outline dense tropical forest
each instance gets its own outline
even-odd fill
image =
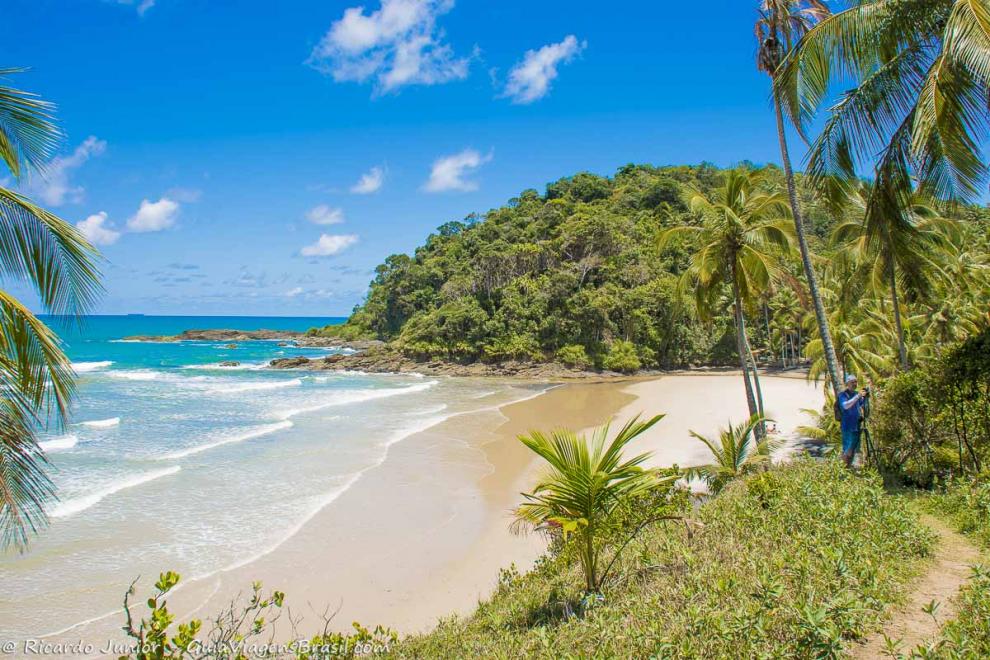
[[[410,356],[465,361],[533,360],[618,370],[733,364],[738,360],[733,325],[731,278],[721,276],[699,283],[697,273],[721,268],[722,246],[739,239],[748,252],[741,259],[742,309],[748,339],[761,365],[791,366],[808,358],[815,376],[825,371],[806,285],[802,282],[780,168],[747,164],[731,171],[706,164],[695,166],[626,165],[610,178],[583,172],[551,183],[543,193],[528,189],[499,209],[440,226],[412,255],[393,255],[379,266],[365,303],[356,309],[345,326],[329,326],[321,332],[388,340]],[[844,205],[815,193],[802,177],[799,186],[810,243],[836,327],[835,346],[844,368],[880,377],[898,363],[899,343],[893,328],[886,258],[904,267],[896,276],[908,358],[961,336],[978,323],[990,300],[990,212],[978,205],[915,204],[920,234],[894,254],[874,250],[863,222],[868,183],[848,192]],[[777,227],[777,242],[759,232]],[[706,264],[693,259],[704,248]],[[723,221],[732,210],[733,226]]]

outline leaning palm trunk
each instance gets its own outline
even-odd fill
[[[830,331],[826,312],[811,259],[803,224],[803,219],[796,191],[795,180],[790,160],[786,138],[784,118],[779,95],[774,92],[774,105],[781,156],[788,190],[788,195],[792,211],[797,239],[819,330],[827,369],[835,396],[838,397],[841,382],[836,355]]]
[[[888,282],[890,290],[896,336],[898,345],[898,350],[900,365],[902,370],[907,371],[910,367],[907,352],[905,338],[900,310],[897,286],[896,269],[896,265],[891,257],[887,270]]]
[[[749,370],[747,360],[747,350],[748,344],[745,337],[745,329],[741,303],[741,296],[738,284],[734,278],[733,283],[734,305],[734,318],[736,334],[737,350],[739,357],[746,394],[748,409],[751,416],[757,415],[758,411],[752,385],[749,378]]]
[[[758,369],[754,354],[744,327],[743,332],[743,339],[746,344],[746,352],[752,372],[753,382],[753,387],[755,391],[758,413],[761,418],[765,417],[763,396],[758,373]],[[766,436],[766,425],[764,420],[756,428],[757,439]]]

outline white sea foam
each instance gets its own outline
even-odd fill
[[[439,404],[439,405],[419,410],[411,414],[419,416],[430,415],[436,414],[442,412],[448,408],[448,404]]]
[[[113,365],[114,361],[91,361],[89,362],[75,362],[71,365],[73,370],[77,373],[87,373],[105,369]]]
[[[290,409],[276,412],[275,416],[280,419],[288,419],[297,415],[321,410],[330,407],[360,403],[372,400],[424,391],[436,385],[439,381],[429,381],[422,383],[400,388],[392,388],[357,390],[340,390],[334,393],[326,400],[318,404],[310,406]]]
[[[50,511],[49,515],[56,518],[67,517],[85,510],[95,505],[107,497],[123,490],[141,485],[157,479],[177,473],[181,469],[179,465],[163,469],[135,475],[118,481],[92,493],[61,502]]]
[[[120,424],[121,418],[119,417],[112,418],[101,420],[95,420],[80,422],[80,425],[86,427],[91,428],[102,429],[115,427]]]
[[[78,436],[72,434],[68,434],[63,436],[45,441],[38,442],[39,447],[44,451],[48,453],[67,450],[75,447],[78,442]]]
[[[247,382],[234,385],[212,386],[205,390],[210,393],[221,394],[227,394],[248,392],[263,391],[296,387],[302,385],[301,379],[293,379],[291,380],[270,381],[262,382]]]
[[[112,371],[109,375],[114,378],[138,381],[146,381],[157,380],[164,375],[162,372],[146,369],[138,369],[136,370],[126,370]]]
[[[263,370],[267,368],[268,362],[261,362],[259,363],[241,363],[234,366],[217,363],[213,363],[190,365],[183,366],[182,369],[191,370],[219,370],[224,371],[259,370]]]
[[[217,571],[193,577],[197,580],[207,578],[218,572],[228,572],[248,565],[274,551],[297,533],[314,517],[327,506],[337,499],[359,481],[365,473],[382,465],[387,458],[389,447],[415,434],[423,431],[449,418],[452,415],[432,417],[407,426],[392,433],[384,445],[384,449],[377,461],[346,477],[346,481],[342,484],[325,493],[313,497],[310,505],[305,512],[286,532],[278,541],[260,552],[231,564]]]
[[[274,432],[286,429],[293,426],[292,421],[283,421],[276,423],[254,428],[239,434],[230,435],[207,443],[161,456],[156,458],[159,460],[168,460],[179,459],[228,444],[236,443],[264,436]]]

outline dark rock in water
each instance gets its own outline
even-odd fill
[[[309,336],[297,331],[269,330],[265,329],[251,330],[212,329],[208,330],[187,330],[177,335],[169,336],[156,336],[144,335],[125,337],[125,341],[175,342],[186,341],[227,342],[264,341],[277,341],[279,346],[319,347],[344,348],[355,350],[364,350],[383,346],[383,342],[376,340],[345,340],[337,337]],[[226,348],[237,348],[232,343]]]
[[[311,361],[309,358],[303,357],[292,357],[290,358],[280,358],[271,360],[269,364],[270,367],[280,369],[289,369],[307,367]]]
[[[227,344],[224,348],[229,349],[234,349],[238,348],[238,345],[235,343],[229,343],[231,344]]]
[[[221,367],[236,367],[240,366],[240,362],[234,361],[223,361],[219,363],[220,368]]]

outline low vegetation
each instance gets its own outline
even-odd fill
[[[603,600],[580,607],[584,594],[580,571],[564,552],[547,555],[530,574],[503,573],[497,592],[470,617],[447,619],[431,633],[406,639],[395,649],[399,655],[414,657],[559,657],[560,653],[600,657],[835,657],[852,641],[874,625],[883,610],[896,598],[932,548],[932,536],[904,503],[886,495],[878,477],[853,475],[834,461],[803,461],[738,480],[697,510],[698,525],[689,532],[676,522],[652,527],[630,544],[617,569],[621,578],[603,592]]]

